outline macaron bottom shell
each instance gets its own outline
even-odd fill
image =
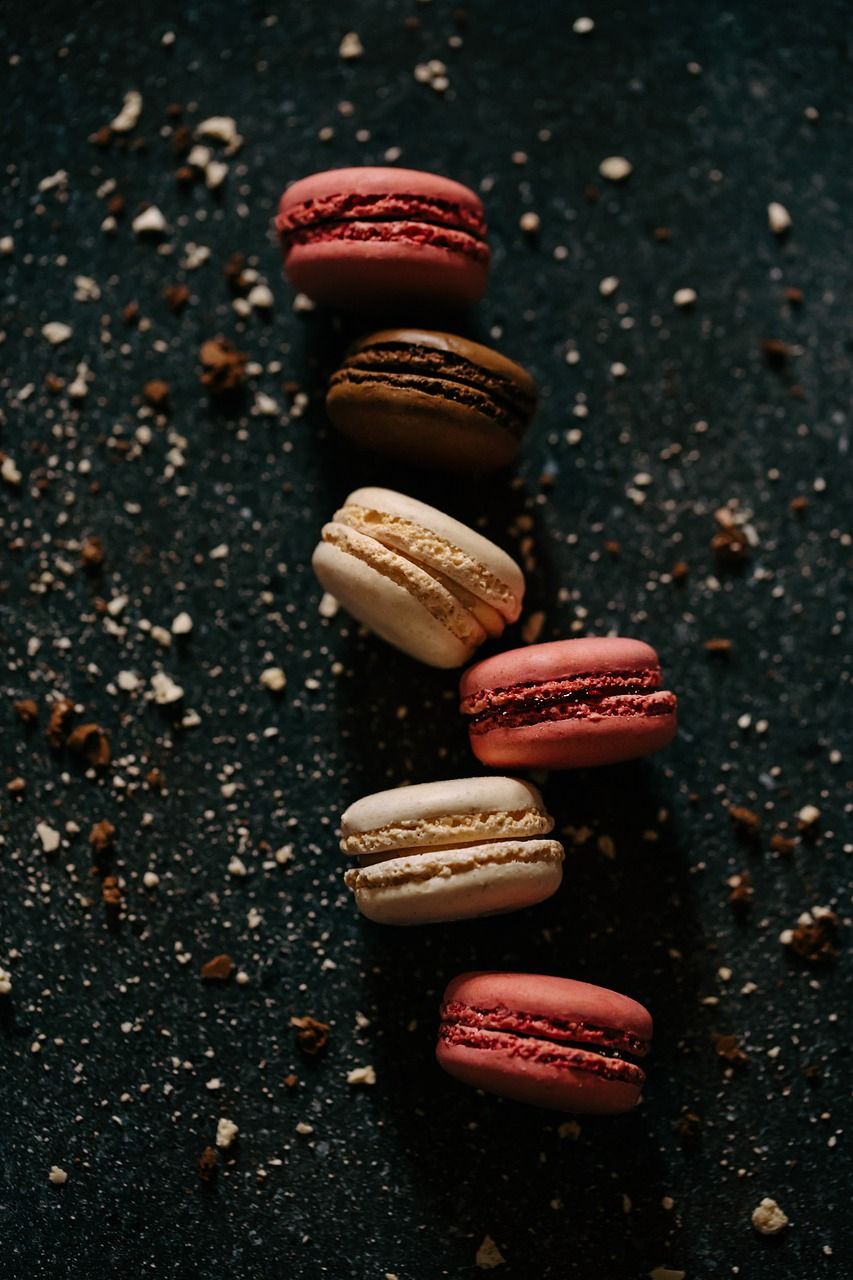
[[[373,878],[370,871],[355,874],[355,901],[362,914],[376,923],[403,926],[446,922],[502,914],[535,905],[554,894],[562,882],[563,848],[555,841],[545,840],[501,841],[484,845],[410,856],[378,863]],[[383,883],[383,870],[392,868],[392,876]]]
[[[668,714],[620,716],[591,715],[583,719],[540,721],[505,729],[498,727],[482,733],[469,732],[471,749],[478,760],[489,767],[513,768],[575,769],[613,764],[650,755],[667,746],[675,737],[677,730],[677,715],[674,707]]]
[[[520,441],[509,432],[473,408],[414,391],[398,394],[392,388],[360,388],[356,396],[343,387],[333,389],[329,396],[330,413],[338,429],[360,446],[420,465],[456,471],[493,471],[507,466],[517,454]]]
[[[605,1078],[596,1071],[562,1062],[555,1064],[550,1055],[554,1047],[547,1041],[538,1041],[539,1056],[518,1058],[510,1037],[495,1036],[494,1047],[477,1047],[453,1043],[440,1036],[436,1052],[437,1063],[449,1074],[467,1085],[541,1108],[579,1114],[619,1114],[633,1110],[641,1097],[641,1087],[638,1083]],[[594,1054],[589,1054],[590,1067],[595,1068]],[[528,1040],[524,1047],[529,1051],[533,1042]]]
[[[285,272],[292,286],[318,303],[347,310],[358,309],[363,312],[376,312],[389,305],[413,301],[462,307],[476,304],[485,293],[488,276],[488,261],[470,255],[461,248],[450,249],[434,244],[411,228],[402,239],[391,238],[395,224],[386,224],[388,239],[357,240],[336,238],[333,234],[320,235],[301,244],[294,245],[285,255]]]

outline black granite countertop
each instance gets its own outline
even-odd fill
[[[850,113],[849,6],[679,5],[437,3],[63,5],[45,1],[4,11],[1,269],[4,302],[0,506],[0,632],[3,660],[0,965],[13,985],[0,1004],[3,1277],[201,1276],[427,1280],[478,1275],[489,1257],[509,1279],[841,1276],[851,1168],[842,1110],[850,1051],[842,953],[849,920],[849,697]],[[555,899],[520,916],[412,932],[377,928],[358,918],[343,884],[334,830],[344,805],[375,788],[474,772],[449,673],[425,669],[322,612],[308,561],[320,524],[355,483],[391,484],[476,524],[525,561],[529,585],[524,624],[542,639],[615,631],[655,643],[682,710],[678,742],[653,760],[543,781],[568,849],[565,887]],[[294,309],[269,226],[283,184],[319,167],[391,161],[450,174],[483,192],[494,251],[492,285],[471,327],[536,374],[542,406],[514,477],[448,481],[357,454],[326,425],[321,389],[345,334],[328,316]],[[619,988],[652,1009],[657,1031],[644,1104],[626,1119],[572,1121],[466,1091],[432,1063],[438,996],[451,975],[476,966],[561,973]],[[249,358],[243,401],[213,405],[199,379],[199,344],[224,334]],[[199,122],[232,116],[243,144],[207,143],[229,170],[219,189],[175,181]],[[307,1058],[288,1021],[307,1014],[331,1025],[326,1053]],[[240,1126],[212,1177],[197,1165],[223,1116]],[[130,224],[146,202],[160,208],[168,227],[157,244],[135,235]],[[757,1233],[750,1214],[768,1196],[790,1219],[775,1238]],[[241,315],[250,270],[274,292],[273,309]],[[172,711],[151,701],[151,677],[162,669],[185,691]],[[130,90],[143,96],[135,128],[104,133]],[[55,698],[76,703],[53,751],[44,733]],[[629,157],[632,177],[616,186],[597,173],[607,155]],[[222,952],[234,959],[227,983],[203,982],[200,966]],[[169,383],[165,413],[143,403],[150,381]],[[790,211],[787,236],[768,229],[768,203]],[[116,834],[98,854],[89,830],[106,821]],[[259,682],[270,665],[287,673],[278,695]],[[338,56],[347,31],[359,33],[362,57]],[[32,698],[39,722],[26,726],[12,705]],[[348,1085],[348,1072],[370,1065],[375,1084]],[[56,346],[41,331],[58,323],[72,332]],[[193,630],[163,641],[182,611]],[[518,225],[527,210],[541,219],[533,238]],[[675,306],[676,290],[695,289],[693,306]]]

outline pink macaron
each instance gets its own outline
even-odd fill
[[[636,1001],[605,988],[556,976],[495,972],[473,972],[453,978],[444,993],[436,1054],[440,1067],[470,1086],[545,1108],[577,1113],[616,1114],[632,1110],[639,1100],[646,1075],[636,1060],[648,1054],[654,1026],[649,1012]]]
[[[565,769],[602,765],[649,755],[670,743],[677,729],[676,694],[661,688],[661,669],[656,651],[644,642],[616,637],[592,637],[541,644],[512,650],[475,664],[463,674],[460,685],[460,710],[467,719],[472,750],[479,761],[492,767]]]
[[[422,302],[464,306],[477,302],[485,292],[490,258],[484,208],[476,194],[461,184],[441,176],[407,169],[363,166],[326,171],[297,181],[282,194],[275,225],[281,242],[286,275],[294,287],[320,303],[342,308],[366,308],[391,301]]]

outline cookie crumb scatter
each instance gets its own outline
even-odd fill
[[[774,1199],[765,1196],[759,1203],[753,1211],[751,1217],[752,1226],[760,1233],[766,1235],[776,1235],[789,1223],[788,1217]]]

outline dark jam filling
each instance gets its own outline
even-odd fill
[[[518,1031],[505,1031],[471,1027],[455,1022],[444,1023],[439,1026],[439,1039],[450,1045],[459,1045],[476,1050],[490,1051],[501,1050],[508,1053],[513,1057],[564,1070],[585,1071],[605,1079],[642,1086],[646,1079],[644,1070],[625,1054],[615,1049],[606,1049],[584,1042],[550,1041]]]
[[[625,684],[617,688],[597,691],[587,690],[576,690],[560,693],[527,693],[500,706],[490,706],[469,717],[469,726],[473,729],[486,723],[493,723],[508,727],[525,722],[532,716],[537,719],[548,716],[548,712],[556,712],[551,718],[558,718],[561,710],[570,713],[573,707],[585,707],[594,712],[607,700],[615,704],[606,708],[604,714],[619,714],[618,698],[632,699],[633,705],[626,703],[622,709],[624,714],[642,714],[652,716],[668,715],[674,706],[674,698],[642,685]]]
[[[551,1040],[575,1048],[617,1057],[628,1061],[633,1057],[643,1057],[648,1053],[649,1043],[631,1031],[605,1027],[580,1020],[513,1010],[505,1006],[482,1009],[460,1002],[448,1002],[442,1006],[440,1015],[443,1023],[534,1038],[538,1040]]]
[[[372,345],[349,356],[332,381],[354,374],[400,375],[421,378],[440,391],[444,383],[457,383],[489,397],[500,407],[513,414],[529,418],[535,409],[535,396],[530,394],[510,379],[488,370],[455,353],[425,346],[390,342]]]

